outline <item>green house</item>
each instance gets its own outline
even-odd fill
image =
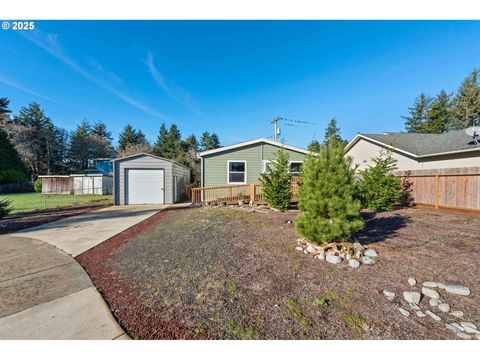
[[[201,186],[206,187],[239,184],[259,184],[259,179],[261,172],[267,172],[276,151],[283,147],[288,153],[290,157],[290,166],[292,175],[299,175],[303,161],[309,152],[304,149],[262,138],[252,140],[240,143],[215,149],[201,152],[198,155],[201,160]]]

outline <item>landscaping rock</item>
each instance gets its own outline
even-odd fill
[[[434,313],[429,310],[427,310],[426,313],[428,315],[433,319],[436,321],[441,321],[441,317]]]
[[[442,283],[437,283],[437,287],[444,290],[445,288],[446,290],[447,285],[446,285]]]
[[[309,251],[305,249],[303,252],[305,253],[303,254],[309,254],[310,252]]]
[[[353,248],[358,251],[364,250],[365,249],[363,245],[360,242],[356,241],[355,241],[353,245]]]
[[[456,310],[454,311],[453,311],[449,314],[451,315],[458,318],[462,318],[464,315],[463,311]]]
[[[346,254],[345,259],[347,260],[351,260],[352,259],[352,255],[350,254]]]
[[[408,281],[409,285],[414,286],[415,286],[417,282],[416,283],[416,279],[411,277],[411,278],[408,279]]]
[[[326,261],[330,263],[335,264],[341,263],[342,259],[340,256],[332,255],[327,255],[326,257]]]
[[[429,302],[430,306],[434,307],[438,306],[441,302],[437,299],[430,299]]]
[[[420,302],[421,298],[421,294],[417,292],[404,291],[402,295],[406,302],[410,304],[411,303],[418,305]]]
[[[423,286],[431,288],[437,288],[438,286],[439,285],[435,282],[427,281],[423,283]]]
[[[315,256],[317,259],[321,260],[325,260],[325,251],[322,250],[320,253]]]
[[[450,310],[450,305],[447,303],[442,303],[438,305],[439,312],[440,311],[444,313],[448,313]]]
[[[399,310],[402,315],[406,317],[409,317],[410,316],[410,312],[405,309],[400,307]]]
[[[448,323],[447,325],[446,323],[446,328],[456,333],[459,332],[463,331],[463,328],[457,323]]]
[[[299,251],[303,251],[303,247],[299,246],[298,245],[295,249]]]
[[[423,318],[427,316],[426,314],[421,311],[417,311],[416,314],[417,316]]]
[[[311,244],[307,246],[306,250],[310,253],[315,252],[317,249],[313,246]]]
[[[455,334],[457,335],[456,336],[463,339],[468,340],[472,339],[471,335],[465,334],[467,333],[459,332]]]
[[[438,299],[440,298],[440,294],[436,291],[430,288],[426,287],[422,287],[422,293],[426,296],[433,299]]]
[[[375,260],[372,259],[368,256],[364,256],[363,255],[362,260],[365,265],[370,265],[375,264]]]
[[[470,293],[470,289],[467,287],[465,286],[456,285],[452,286],[446,286],[445,289],[447,292],[458,295],[468,296]]]
[[[365,256],[372,257],[378,257],[378,253],[375,250],[371,249],[367,249],[364,253]]]
[[[348,263],[349,266],[353,268],[356,268],[360,267],[360,263],[359,261],[354,259],[350,259]]]
[[[477,326],[474,324],[470,322],[460,322],[460,324],[463,329],[466,333],[480,333],[480,332],[477,331]]]
[[[387,297],[388,300],[393,301],[395,297],[395,293],[385,290],[383,290],[383,294]]]

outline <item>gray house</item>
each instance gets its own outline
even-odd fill
[[[467,135],[463,129],[439,134],[397,133],[369,134],[359,134],[345,147],[345,154],[353,159],[352,163],[362,170],[372,164],[372,158],[377,157],[382,149],[390,150],[393,156],[398,162],[398,170],[422,170],[455,168],[476,167],[480,166],[480,145],[474,142],[471,136]]]
[[[170,204],[181,200],[187,196],[187,188],[190,184],[190,169],[172,160],[145,153],[140,153],[131,156],[115,159],[113,161],[114,188],[113,192],[115,205],[141,204]]]
[[[275,152],[282,148],[290,155],[290,168],[292,175],[299,175],[303,161],[308,153],[308,150],[262,138],[256,139],[227,146],[211,150],[200,152],[198,155],[201,160],[201,186],[205,187],[227,185],[252,184],[258,184],[261,172],[267,172],[270,164],[275,156]]]

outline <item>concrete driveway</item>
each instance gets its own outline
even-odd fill
[[[143,205],[141,206],[113,206],[89,213],[60,220],[24,230],[11,235],[31,238],[43,241],[53,245],[75,257],[104,241],[149,217],[161,210],[166,208],[168,205]]]
[[[167,207],[165,206],[112,207],[50,223],[13,234],[0,236],[0,339],[119,339],[128,338],[112,316],[107,306],[84,270],[72,257],[78,255]]]

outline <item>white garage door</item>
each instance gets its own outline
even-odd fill
[[[126,204],[164,204],[164,170],[160,169],[128,169],[126,176],[126,185],[127,189],[126,194]]]

